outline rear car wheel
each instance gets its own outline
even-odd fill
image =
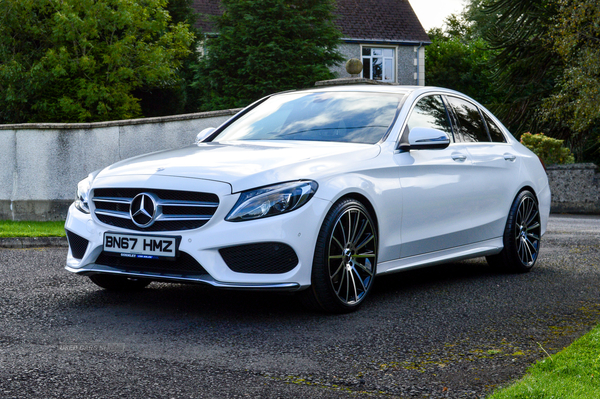
[[[313,263],[311,287],[303,293],[310,306],[331,313],[344,313],[356,310],[364,301],[371,290],[376,272],[378,241],[376,226],[367,208],[359,201],[352,199],[345,199],[335,204],[329,212],[322,225],[317,241]]]
[[[112,291],[133,291],[140,290],[144,288],[151,283],[151,280],[130,278],[122,276],[118,276],[103,274],[96,274],[89,277],[91,281],[100,287]]]
[[[495,268],[508,271],[521,273],[530,271],[536,263],[539,254],[541,235],[541,223],[538,203],[536,197],[529,191],[523,190],[515,199],[511,207],[508,217],[503,238],[504,249],[497,255],[487,257],[488,263]]]

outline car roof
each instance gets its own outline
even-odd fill
[[[452,94],[467,97],[462,93],[449,89],[432,86],[417,86],[399,85],[377,84],[349,84],[345,85],[339,85],[323,86],[305,89],[287,91],[274,94],[275,95],[302,92],[312,92],[316,93],[321,92],[365,92],[384,93],[408,95],[413,94],[419,95],[422,93],[434,92]]]

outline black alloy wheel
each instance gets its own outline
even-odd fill
[[[372,288],[376,272],[378,241],[376,226],[367,208],[359,201],[352,199],[345,199],[334,205],[325,219],[318,237],[313,264],[312,277],[312,286],[303,293],[312,307],[332,313],[344,313],[354,311],[362,304]]]
[[[504,249],[497,255],[487,257],[488,263],[493,267],[513,272],[527,272],[531,270],[535,264],[538,258],[540,248],[541,236],[541,222],[538,203],[536,198],[530,191],[524,190],[515,198],[509,213],[503,238]]]

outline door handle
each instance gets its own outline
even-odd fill
[[[514,155],[509,153],[505,153],[503,156],[506,161],[514,162],[516,159],[516,155]]]
[[[467,156],[459,153],[454,153],[456,154],[452,154],[451,156],[453,160],[459,162],[463,162],[466,160]]]

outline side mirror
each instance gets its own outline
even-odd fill
[[[195,139],[194,144],[197,144],[201,142],[206,138],[212,134],[216,129],[216,128],[211,127],[203,129],[201,132],[200,131],[197,135]]]
[[[423,149],[443,149],[448,147],[450,143],[450,139],[447,133],[433,128],[415,127],[409,131],[409,141],[410,149],[420,150]]]

